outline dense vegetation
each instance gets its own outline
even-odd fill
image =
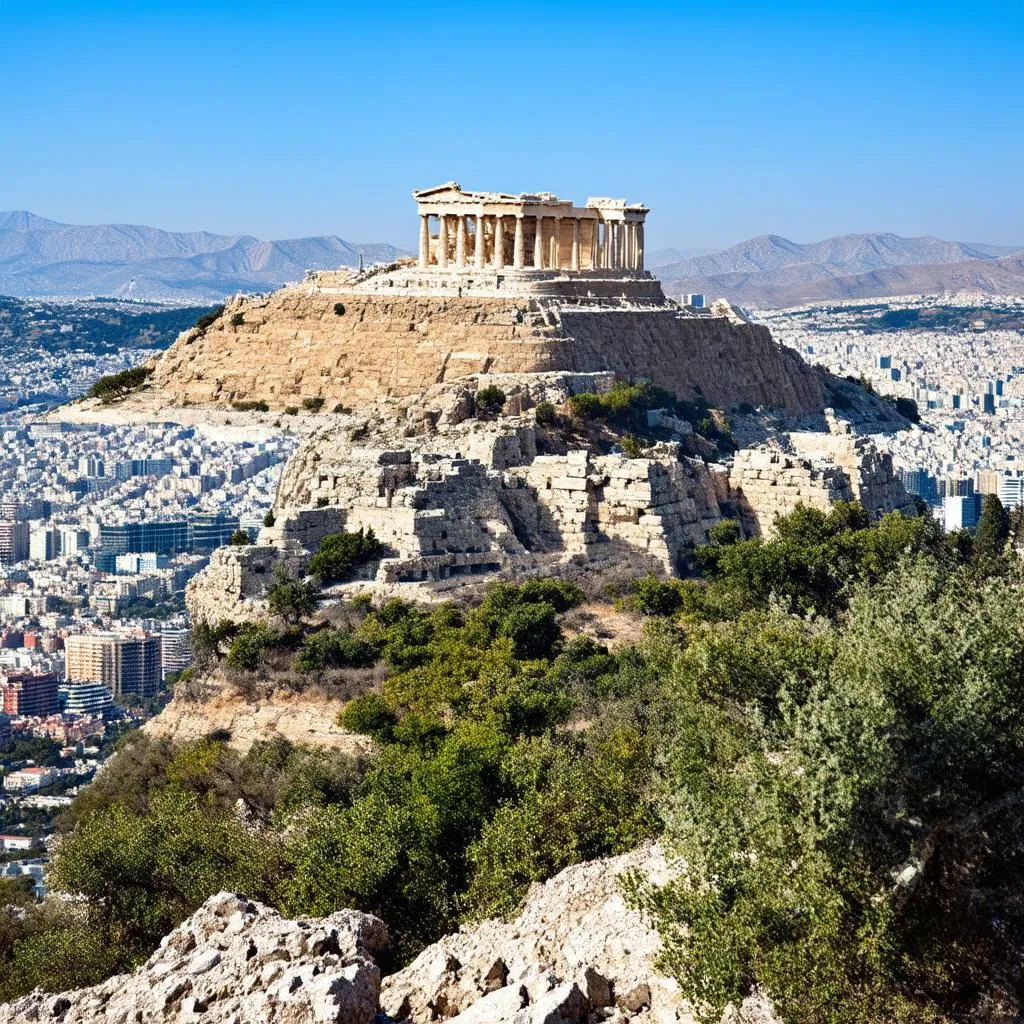
[[[637,457],[643,449],[643,444],[672,438],[672,431],[652,426],[648,423],[647,413],[653,410],[664,410],[679,419],[689,422],[697,432],[723,452],[733,451],[736,447],[728,420],[718,411],[712,409],[706,399],[698,392],[689,400],[679,399],[674,393],[647,383],[627,383],[619,381],[609,391],[601,393],[585,392],[572,395],[566,403],[575,421],[584,426],[607,425],[626,438],[623,448],[628,457]]]
[[[0,932],[0,973],[5,995],[27,986],[78,983],[139,961],[169,927],[219,888],[242,889],[295,915],[322,914],[346,905],[371,910],[388,920],[399,960],[468,918],[513,911],[528,885],[573,862],[627,849],[658,834],[686,868],[662,890],[633,882],[631,897],[648,905],[665,939],[665,964],[709,1020],[757,984],[768,991],[786,1022],[939,1021],[1018,1013],[1017,968],[1024,945],[1024,910],[1018,883],[1024,821],[1024,576],[1011,547],[1021,525],[989,501],[977,537],[942,535],[931,519],[889,515],[873,526],[855,504],[826,513],[803,509],[780,521],[774,540],[742,540],[734,523],[716,527],[685,580],[642,579],[623,601],[646,619],[642,640],[611,650],[566,628],[584,594],[571,584],[549,581],[494,586],[476,607],[355,604],[334,628],[208,629],[199,646],[243,680],[271,656],[289,660],[295,677],[314,682],[327,673],[350,672],[364,684],[342,713],[342,724],[374,741],[364,758],[264,743],[240,758],[219,735],[177,748],[137,738],[125,742],[117,772],[105,772],[73,805],[52,874],[55,887],[86,896],[85,902],[6,912]]]

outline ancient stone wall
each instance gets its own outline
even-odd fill
[[[729,483],[742,518],[749,532],[771,536],[776,517],[789,514],[799,504],[827,511],[838,501],[857,501],[875,518],[890,511],[913,512],[913,502],[893,472],[891,456],[879,452],[868,438],[818,432],[794,432],[786,436],[786,450],[777,444],[766,444],[738,451],[729,473]]]

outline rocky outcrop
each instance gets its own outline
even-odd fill
[[[233,402],[265,401],[273,410],[301,404],[305,398],[321,398],[327,410],[341,404],[364,409],[382,396],[404,397],[421,394],[436,382],[449,382],[480,373],[535,373],[555,370],[585,372],[608,370],[624,378],[642,377],[689,397],[698,386],[713,404],[727,406],[742,402],[783,409],[792,414],[820,411],[824,404],[823,374],[804,363],[796,353],[774,343],[767,328],[715,316],[692,316],[664,298],[639,305],[624,299],[576,300],[369,293],[355,289],[323,289],[307,281],[261,297],[235,298],[213,326],[184,333],[156,363],[151,386],[166,406],[201,405],[227,406]]]
[[[677,440],[659,442],[635,457],[545,431],[534,419],[538,402],[564,403],[573,393],[608,391],[616,379],[610,372],[491,375],[433,387],[408,403],[380,402],[374,411],[317,430],[303,441],[283,472],[272,526],[262,529],[256,545],[219,549],[187,589],[187,604],[194,622],[247,621],[269,618],[266,589],[281,570],[293,577],[303,574],[322,537],[340,530],[372,530],[385,547],[382,559],[363,568],[352,588],[427,600],[477,579],[503,574],[561,574],[574,564],[634,560],[637,576],[653,569],[675,574],[721,518],[740,515],[749,535],[770,533],[775,519],[802,503],[825,509],[839,500],[859,500],[872,515],[912,507],[886,456],[880,455],[870,440],[848,432],[846,423],[822,415],[830,431],[779,433],[773,440],[739,450],[731,468],[686,453],[713,449],[687,423],[666,410],[648,412],[650,422]],[[477,389],[490,379],[499,382],[506,399],[504,415],[491,419],[472,415]]]
[[[382,981],[372,957],[386,946],[386,926],[370,915],[344,910],[320,920],[290,921],[256,902],[222,892],[164,939],[160,948],[134,975],[115,977],[97,987],[55,995],[34,994],[0,1008],[0,1024],[102,1024],[130,1022],[231,1022],[235,1024],[355,1024],[446,1021],[457,1024],[693,1024],[693,1016],[676,983],[655,966],[661,940],[642,914],[628,905],[619,882],[624,872],[635,869],[655,881],[666,879],[669,868],[658,846],[648,846],[629,854],[569,867],[544,884],[534,885],[514,921],[489,920],[445,938],[424,950],[410,965]],[[725,1017],[736,1024],[776,1024],[768,1000],[756,995]]]
[[[385,924],[371,915],[345,910],[319,920],[297,921],[286,919],[267,907],[234,894],[222,893],[209,899],[196,913],[163,939],[160,948],[131,976],[116,976],[93,988],[55,995],[33,994],[0,1007],[0,1024],[43,1022],[66,1024],[118,1024],[133,1021],[159,1022],[182,1021],[225,1022],[233,1024],[372,1024],[377,1012],[381,972],[372,958],[388,944]]]
[[[366,736],[350,733],[337,724],[338,715],[345,703],[344,699],[325,696],[312,689],[302,691],[278,690],[255,696],[245,696],[239,693],[216,670],[201,683],[202,693],[189,698],[184,694],[178,695],[157,715],[147,721],[142,729],[153,738],[170,740],[176,745],[196,741],[215,733],[225,737],[226,744],[244,755],[257,742],[283,738],[296,745],[337,750],[357,757],[368,752],[372,742]]]

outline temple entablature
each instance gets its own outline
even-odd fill
[[[644,274],[644,222],[648,209],[641,204],[628,204],[624,199],[590,198],[581,208],[548,192],[513,194],[465,191],[455,181],[413,193],[420,219],[418,263],[421,269],[454,270],[577,271],[603,271],[609,276],[634,276]]]

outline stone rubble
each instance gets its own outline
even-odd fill
[[[488,920],[450,935],[424,950],[410,965],[382,980],[372,957],[386,950],[387,934],[384,924],[371,915],[345,910],[319,920],[289,921],[261,904],[225,892],[213,897],[162,941],[160,948],[133,975],[119,976],[91,988],[54,995],[37,992],[0,1007],[0,1024],[127,1024],[137,1022],[253,1024],[426,1024],[437,1020],[455,1024],[693,1024],[693,1016],[675,981],[662,975],[655,965],[661,942],[643,915],[628,905],[618,880],[626,870],[637,870],[656,881],[668,878],[669,866],[659,847],[649,845],[622,856],[571,866],[546,882],[532,887],[514,921]],[[777,1024],[767,999],[755,994],[723,1019],[734,1024]]]
[[[134,974],[117,976],[91,988],[56,995],[36,993],[0,1006],[0,1024],[120,1024],[162,1021],[246,1024],[372,1024],[377,1014],[381,972],[372,958],[387,947],[387,930],[382,921],[370,915],[345,909],[321,920],[293,921],[256,902],[227,892],[211,897],[199,910],[163,939],[160,947]]]

